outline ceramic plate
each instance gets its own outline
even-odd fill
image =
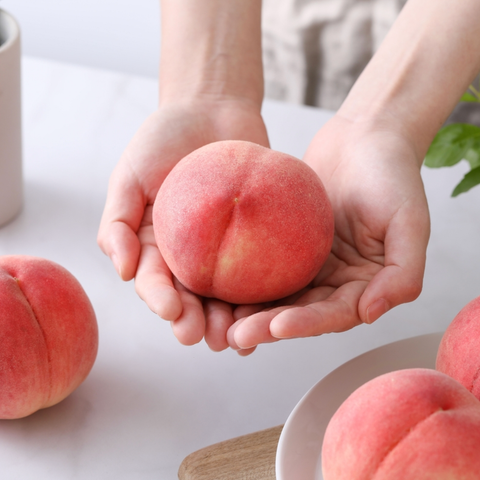
[[[374,349],[355,358],[344,364],[326,376],[307,392],[294,409],[286,422],[279,441],[276,458],[276,470],[277,480],[323,480],[321,469],[321,454],[324,432],[331,417],[347,397],[360,386],[375,377],[388,372],[406,368],[434,368],[437,350],[443,333],[433,333],[402,340]]]

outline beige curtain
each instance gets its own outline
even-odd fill
[[[337,110],[355,81],[385,36],[404,4],[407,0],[263,0],[263,15],[262,19],[263,39],[263,55],[265,78],[265,94],[269,98]]]

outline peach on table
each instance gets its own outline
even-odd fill
[[[0,256],[0,419],[10,419],[24,417],[40,409],[51,406],[61,401],[80,385],[90,372],[96,357],[98,346],[98,330],[96,318],[92,305],[81,285],[73,275],[57,263],[42,258],[20,255]]]

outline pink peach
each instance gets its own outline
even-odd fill
[[[466,305],[457,315],[446,330],[443,336],[438,350],[436,362],[436,369],[449,375],[457,380],[469,390],[480,400],[480,297],[477,297]]]
[[[235,304],[246,304],[275,300],[296,292],[311,282],[327,259],[332,244],[334,224],[332,209],[323,185],[316,173],[303,162],[291,156],[252,143],[240,141],[223,141],[207,145],[193,152],[178,163],[160,187],[153,209],[153,222],[156,242],[168,266],[181,283],[193,292],[202,296],[218,298]]]
[[[322,464],[324,480],[479,480],[480,465],[480,402],[462,385],[447,375],[432,369],[407,369],[393,372],[376,378],[357,389],[340,407],[330,421],[325,434],[322,452]]]
[[[78,281],[64,268],[49,260],[29,256],[14,255],[0,257],[0,419],[10,419],[24,417],[40,409],[56,404],[70,394],[86,378],[92,367],[96,357],[98,345],[98,330],[94,310],[85,292]]]

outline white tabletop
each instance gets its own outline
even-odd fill
[[[423,171],[432,217],[432,234],[423,294],[417,301],[394,309],[373,325],[359,327],[349,332],[260,346],[253,355],[243,359],[231,350],[213,354],[204,343],[191,347],[180,346],[171,332],[169,324],[155,316],[135,294],[133,283],[123,283],[96,244],[96,234],[104,203],[109,175],[133,133],[156,105],[157,89],[155,80],[28,58],[24,60],[24,125],[25,209],[14,221],[0,229],[0,254],[29,254],[52,259],[69,269],[82,283],[96,310],[101,335],[98,359],[88,379],[64,402],[24,419],[0,422],[0,477],[11,480],[115,479],[119,480],[176,479],[178,467],[186,455],[212,443],[283,423],[297,402],[308,389],[331,370],[356,355],[390,341],[444,329],[466,302],[480,294],[480,188],[452,200],[448,195],[466,170],[462,164],[449,170]],[[267,101],[263,110],[273,148],[301,157],[315,131],[331,116],[330,112]]]

